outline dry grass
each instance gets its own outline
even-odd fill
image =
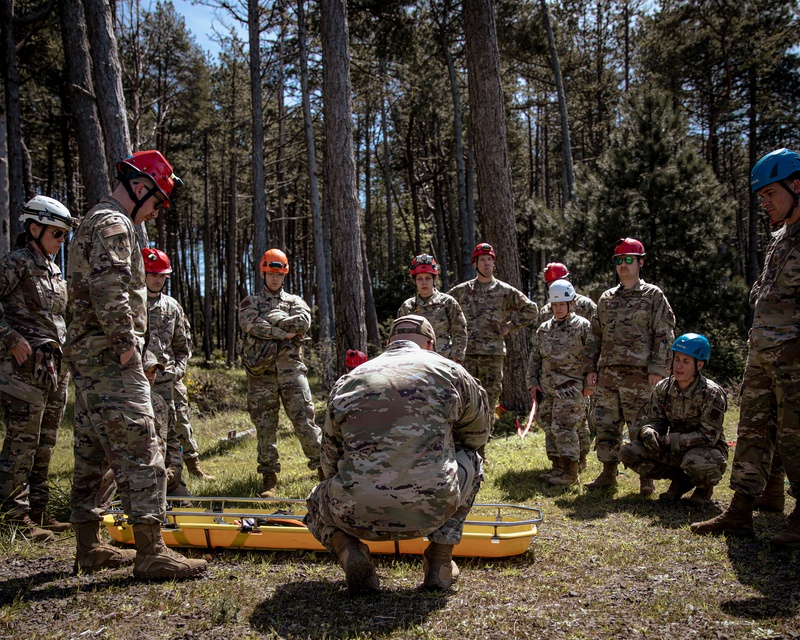
[[[616,492],[587,493],[584,489],[553,489],[535,478],[546,467],[540,431],[523,440],[505,431],[489,445],[488,479],[479,496],[479,501],[501,501],[541,507],[546,521],[526,554],[503,560],[461,560],[462,577],[457,590],[445,595],[420,594],[421,564],[419,557],[376,557],[384,591],[376,598],[349,599],[340,568],[330,554],[214,552],[208,577],[184,583],[143,584],[133,581],[125,569],[88,576],[71,576],[73,537],[66,535],[42,548],[0,532],[0,637],[80,638],[654,638],[800,638],[800,556],[796,553],[772,553],[766,540],[784,523],[781,514],[762,514],[756,518],[757,540],[745,541],[697,537],[688,532],[688,523],[718,513],[718,507],[695,511],[685,504],[669,505],[638,497],[638,479],[628,470]],[[193,493],[209,495],[256,495],[255,439],[226,443],[219,440],[231,428],[248,429],[250,420],[242,410],[208,411],[194,422],[205,468],[218,477],[214,482],[188,481]],[[284,470],[279,479],[279,496],[304,497],[315,482],[285,416],[281,421],[280,446]],[[53,466],[58,514],[65,517],[71,455],[71,432],[67,424],[60,438]],[[204,385],[221,394],[224,388],[241,389],[241,374],[219,370],[203,373]],[[724,505],[731,499],[726,477],[714,496]],[[727,415],[728,440],[734,440],[736,407]],[[585,480],[600,472],[600,464],[592,459]]]

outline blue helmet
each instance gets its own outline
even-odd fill
[[[711,349],[708,339],[703,335],[695,333],[686,333],[677,338],[671,347],[672,351],[682,353],[707,363],[709,361]]]
[[[785,148],[781,148],[770,153],[761,158],[752,169],[750,178],[751,190],[755,192],[769,184],[785,180],[796,172],[800,171],[800,156],[795,152]]]

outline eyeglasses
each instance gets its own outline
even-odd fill
[[[154,194],[155,203],[153,208],[155,209],[153,210],[158,210],[164,206],[165,202],[165,201],[163,197],[157,194]]]
[[[55,228],[51,228],[50,231],[54,239],[59,239],[66,236],[68,232],[64,230]]]
[[[629,265],[634,263],[635,256],[616,256],[612,259],[616,265],[620,265],[624,263]]]

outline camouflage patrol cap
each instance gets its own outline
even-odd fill
[[[421,335],[426,337],[435,342],[436,338],[435,333],[431,324],[425,317],[418,315],[407,315],[396,319],[393,323],[390,331],[389,338],[399,334],[407,333]],[[403,325],[414,325],[412,326],[401,326]]]
[[[148,371],[157,366],[162,372],[165,369],[164,365],[158,362],[156,355],[152,351],[148,350],[144,354],[142,366],[143,366],[143,371]]]

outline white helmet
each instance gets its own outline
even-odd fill
[[[574,300],[575,296],[575,291],[573,285],[568,281],[564,279],[559,279],[552,283],[549,288],[549,303],[564,302],[570,302]]]
[[[23,224],[27,221],[35,222],[41,225],[46,225],[55,227],[66,230],[70,230],[77,225],[77,221],[73,219],[67,207],[60,202],[47,196],[37,195],[26,203],[22,209],[22,213],[19,219]]]

